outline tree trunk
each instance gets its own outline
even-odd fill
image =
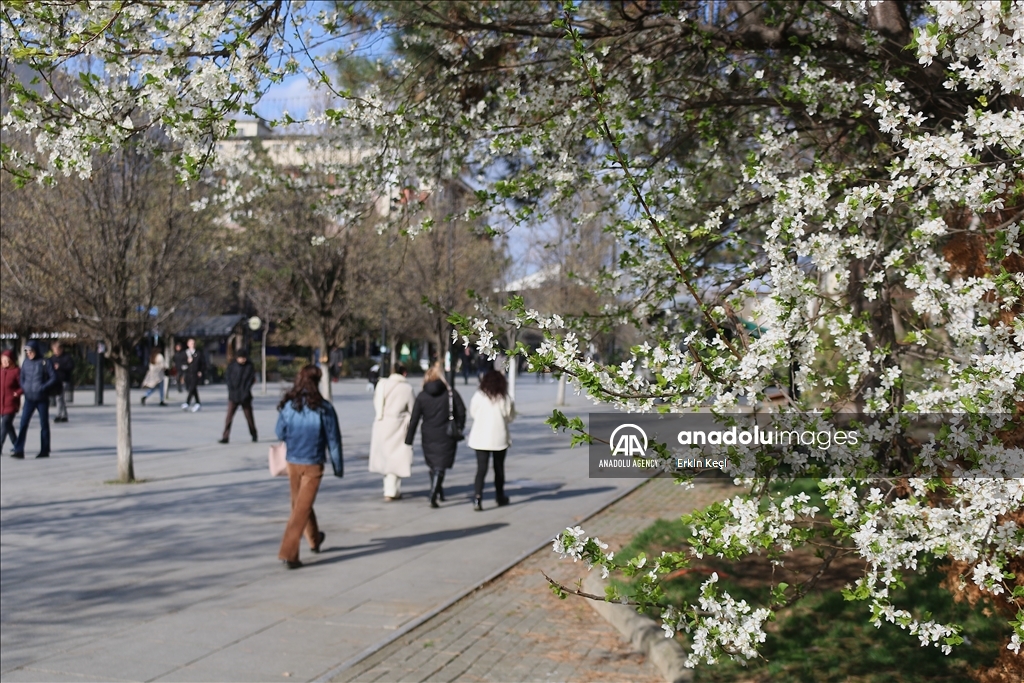
[[[450,342],[450,338],[446,335],[445,330],[444,322],[443,318],[439,317],[435,320],[435,326],[438,344],[438,360],[441,364],[443,371],[446,366],[446,356]]]
[[[508,384],[508,394],[514,401],[515,397],[516,382],[518,373],[518,355],[510,355],[508,358],[507,380]],[[515,350],[518,330],[513,326],[509,332],[508,340],[510,349]]]
[[[329,349],[326,334],[321,330],[318,335],[319,337],[320,351],[319,364],[322,374],[319,387],[322,397],[328,401],[332,401],[331,386],[331,381],[329,369]]]
[[[169,403],[170,397],[171,379],[166,373],[167,369],[173,367],[174,348],[173,337],[168,335],[165,341],[164,352],[163,350],[164,359],[165,373],[163,379],[164,400]]]
[[[509,357],[509,365],[507,375],[507,381],[508,385],[507,389],[509,397],[514,401],[515,399],[516,383],[518,372],[518,356],[513,356]]]
[[[889,349],[882,362],[880,371],[867,373],[860,378],[860,391],[856,394],[854,403],[857,413],[865,411],[864,393],[870,388],[878,388],[881,383],[881,373],[891,367],[900,367],[894,321],[894,312],[891,299],[891,287],[887,280],[883,281],[878,297],[874,300],[869,300],[864,293],[864,283],[873,265],[856,258],[850,265],[850,281],[848,288],[852,311],[855,319],[866,315],[871,336],[865,341],[868,351],[874,353],[880,349]],[[905,401],[902,385],[891,388],[888,399],[892,409],[900,409]]]
[[[115,365],[116,415],[118,482],[129,483],[135,480],[133,461],[131,433],[130,398],[130,381],[128,367],[117,361]]]
[[[393,336],[392,343],[390,347],[390,365],[389,367],[393,373],[397,360],[397,352],[396,348],[398,343],[398,336]]]
[[[556,399],[556,406],[562,406],[566,405],[565,401],[566,389],[566,376],[564,372],[559,375]]]

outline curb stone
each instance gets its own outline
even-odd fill
[[[590,606],[629,641],[635,649],[643,654],[652,662],[668,683],[692,683],[693,670],[685,667],[686,654],[681,645],[673,638],[666,638],[663,631],[653,620],[638,613],[630,606],[609,602],[586,599]],[[592,571],[584,579],[583,588],[586,592],[596,595],[604,595],[607,583]]]

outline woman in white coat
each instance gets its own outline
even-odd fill
[[[484,375],[470,403],[469,413],[474,421],[466,444],[476,451],[477,467],[474,494],[474,510],[482,511],[483,488],[489,461],[493,456],[496,500],[498,506],[508,505],[509,500],[504,494],[504,462],[507,450],[511,443],[508,426],[515,416],[514,404],[507,390],[507,382],[504,376],[492,369]]]
[[[372,427],[369,466],[369,471],[384,475],[384,498],[389,501],[401,498],[401,478],[410,477],[413,457],[413,448],[405,443],[406,435],[415,399],[413,390],[406,380],[407,369],[399,362],[388,377],[377,382],[374,393],[375,420]]]

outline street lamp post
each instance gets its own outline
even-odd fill
[[[95,405],[103,405],[104,401],[104,395],[103,369],[105,350],[105,345],[102,341],[97,344],[95,375]]]

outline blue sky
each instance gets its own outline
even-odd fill
[[[288,77],[280,83],[272,84],[265,95],[254,108],[265,120],[279,118],[285,110],[295,119],[304,118],[310,107],[317,104],[320,91],[303,72]],[[332,54],[338,51],[351,49],[354,40],[358,41],[358,54],[367,57],[386,57],[390,50],[391,40],[382,32],[378,34],[366,33],[354,36],[342,34],[331,37],[321,32],[313,31],[308,44],[310,54],[318,61],[318,65],[333,79],[336,74],[329,62]],[[297,34],[293,23],[286,28],[286,42],[289,50],[299,61],[303,69],[308,69],[312,66]],[[309,3],[306,14],[321,10],[323,3]],[[313,26],[317,22],[311,22],[303,28]]]

